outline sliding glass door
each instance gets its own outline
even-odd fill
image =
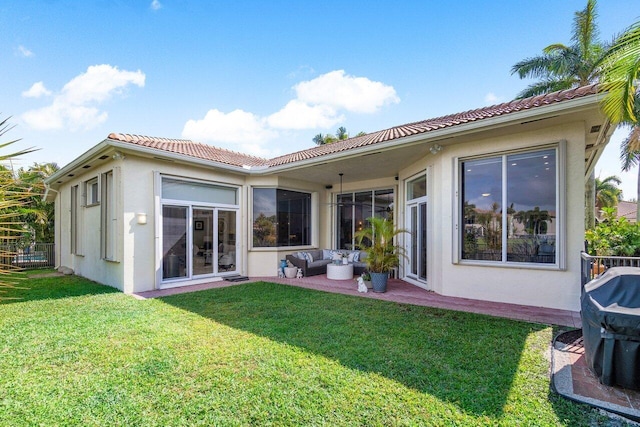
[[[237,188],[196,181],[162,177],[161,238],[161,282],[165,283],[223,275],[237,272],[238,260],[237,242],[238,228],[237,216],[239,207],[237,203]]]
[[[428,257],[427,246],[428,201],[427,196],[426,175],[422,175],[407,182],[406,191],[406,209],[407,215],[406,220],[407,228],[410,233],[406,246],[405,273],[407,278],[419,285],[426,284],[427,280]]]
[[[188,255],[186,250],[188,237],[187,234],[188,212],[188,208],[181,206],[163,206],[163,220],[162,224],[163,236],[163,261],[162,265],[163,271],[162,280],[184,278],[188,276]]]

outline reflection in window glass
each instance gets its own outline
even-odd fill
[[[367,219],[373,216],[378,217],[391,219],[393,214],[394,193],[393,189],[385,189],[381,190],[372,190],[353,193],[346,193],[337,195],[337,249],[353,249],[355,246],[354,233],[369,226]],[[362,244],[366,246],[367,242],[364,240]]]
[[[500,157],[462,162],[462,190],[463,210],[462,214],[464,229],[462,247],[462,259],[501,261],[502,257],[502,210],[501,206],[502,196],[502,159]]]
[[[187,241],[187,208],[178,206],[168,206],[164,205],[162,209],[163,249],[163,279],[186,277],[187,273],[186,267],[187,263],[186,243]]]
[[[556,209],[556,159],[555,150],[547,150],[539,152],[511,155],[507,157],[507,223],[509,228],[508,233],[507,260],[517,262],[555,263]]]
[[[541,151],[522,153],[462,162],[461,167],[462,222],[464,227],[461,236],[461,259],[526,263],[556,263],[557,170],[556,149],[549,149]],[[503,193],[503,181],[506,188]]]
[[[426,196],[426,175],[423,175],[411,181],[407,185],[407,200],[415,199]]]
[[[204,183],[180,180],[168,178],[162,178],[162,195],[163,199],[182,200],[196,202],[213,203],[234,205],[237,204],[237,191],[235,188]]]
[[[253,192],[253,247],[293,246],[306,245],[311,245],[311,194],[287,190],[268,188],[255,188]]]

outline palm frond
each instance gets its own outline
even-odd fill
[[[541,95],[557,91],[569,89],[575,86],[575,81],[568,79],[564,80],[560,80],[548,79],[550,80],[545,80],[531,84],[517,95],[517,99],[527,98],[529,97]]]
[[[633,25],[621,35],[599,63],[602,69],[602,79],[601,90],[608,92],[602,101],[602,109],[613,123],[622,123],[626,122],[637,123],[639,118],[637,114],[639,110],[638,105],[638,78],[640,78],[640,22]]]
[[[640,163],[640,126],[634,126],[627,137],[621,142],[620,151],[620,159],[622,163],[622,170],[627,171]]]
[[[596,0],[588,0],[586,7],[581,11],[576,12],[575,15],[573,24],[572,39],[578,46],[581,52],[586,53],[590,51],[592,45],[597,43],[599,35],[599,32],[596,21],[597,17]]]
[[[549,70],[551,58],[547,55],[543,55],[530,58],[520,61],[513,66],[511,70],[511,74],[518,74],[519,78],[547,78],[549,75]]]

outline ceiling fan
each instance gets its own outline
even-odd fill
[[[339,207],[352,206],[362,206],[365,204],[361,202],[357,203],[352,201],[344,202],[339,196],[344,194],[343,191],[343,179],[344,173],[340,171],[339,175],[340,179],[340,190],[337,194],[338,203],[328,203],[328,205],[333,206]],[[347,194],[351,194],[353,193],[349,193]]]

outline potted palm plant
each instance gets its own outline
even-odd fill
[[[392,220],[384,218],[372,217],[367,219],[369,227],[359,231],[355,235],[358,247],[363,251],[367,253],[366,261],[374,292],[385,292],[390,271],[399,265],[400,256],[403,256],[403,247],[396,245],[394,241],[397,235],[408,231],[395,228]]]

